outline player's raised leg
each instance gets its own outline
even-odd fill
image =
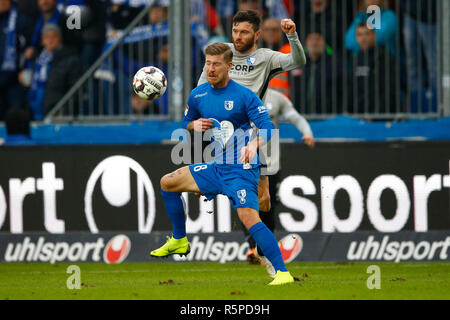
[[[190,171],[188,165],[164,176],[161,180],[161,192],[167,213],[171,221],[173,230],[172,237],[168,237],[167,242],[161,247],[151,252],[150,255],[156,257],[164,257],[173,254],[187,255],[190,251],[189,243],[186,236],[184,204],[181,196],[181,192],[200,192],[200,191]]]
[[[268,260],[270,261],[274,268],[276,273],[273,281],[268,284],[270,285],[280,285],[295,282],[285,265],[278,244],[273,234],[261,220],[256,210],[252,208],[242,208],[237,208],[238,215],[240,219],[258,245],[263,251]]]

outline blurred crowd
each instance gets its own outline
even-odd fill
[[[377,113],[416,112],[435,111],[436,103],[431,97],[436,97],[437,75],[437,0],[279,0],[191,0],[192,48],[193,87],[197,83],[203,64],[202,47],[213,41],[231,41],[232,15],[239,10],[251,9],[258,10],[263,18],[259,45],[286,53],[290,51],[289,45],[280,28],[280,19],[290,17],[297,25],[297,31],[309,60],[304,68],[280,74],[270,82],[270,86],[288,96],[303,114]],[[32,120],[42,120],[45,116],[124,30],[151,0],[0,0],[0,121],[4,121],[13,108],[27,109]],[[156,0],[145,21],[129,35],[121,55],[115,54],[113,77],[124,81],[114,84],[127,90],[124,99],[129,101],[129,112],[140,114],[168,113],[168,94],[155,103],[137,99],[130,88],[129,79],[140,67],[151,64],[159,67],[168,75],[169,43],[168,10],[169,0]],[[374,30],[367,21],[374,21],[370,10],[374,4],[380,8],[380,22]],[[97,81],[107,81],[103,73],[97,73]]]

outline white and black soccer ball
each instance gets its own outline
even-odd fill
[[[148,66],[140,69],[135,75],[133,79],[133,88],[135,93],[141,98],[147,100],[154,100],[160,97],[165,93],[167,86],[167,80],[165,75],[159,68],[152,66]]]

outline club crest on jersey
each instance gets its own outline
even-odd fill
[[[246,194],[246,190],[244,189],[237,191],[237,195],[240,200],[241,205],[246,203],[246,198],[245,200]]]
[[[247,64],[251,66],[254,65],[255,61],[256,63],[256,58],[252,57],[248,57],[250,58],[247,58]]]
[[[229,111],[233,109],[234,105],[234,101],[225,101],[224,105],[225,109]]]

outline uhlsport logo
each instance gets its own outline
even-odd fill
[[[416,241],[407,240],[403,241],[394,240],[388,235],[384,235],[381,241],[377,241],[375,236],[371,235],[364,241],[353,241],[351,242],[347,251],[347,260],[354,261],[393,261],[396,263],[403,261],[430,261],[435,260],[448,261],[449,259],[447,252],[450,245],[450,236],[448,236],[444,239],[435,241],[428,240]]]
[[[281,239],[278,243],[281,251],[282,257],[285,263],[291,262],[292,261],[296,258],[303,248],[303,242],[301,237],[297,234],[289,234]]]
[[[191,252],[186,256],[172,255],[173,261],[209,261],[223,263],[234,261],[246,261],[246,255],[249,249],[249,245],[247,241],[242,242],[240,241],[232,241],[228,240],[222,241],[218,240],[215,236],[211,235],[206,238],[206,240],[202,240],[198,235],[195,235],[190,242]]]
[[[131,247],[131,242],[129,238],[125,235],[121,234],[114,237],[108,242],[103,253],[103,260],[108,264],[114,264],[121,263],[127,257]]]
[[[155,196],[153,187],[150,179],[145,170],[134,160],[125,156],[113,156],[107,158],[98,164],[92,173],[87,183],[84,200],[85,200],[85,213],[89,228],[92,233],[98,233],[99,231],[94,217],[93,202],[93,194],[97,183],[100,179],[102,193],[107,202],[112,206],[117,207],[123,207],[130,202],[132,190],[137,190],[137,203],[138,231],[141,233],[149,233],[152,229],[155,217]],[[136,186],[131,187],[131,170],[136,174]],[[127,213],[127,208],[124,208],[124,213]]]
[[[100,237],[93,241],[48,241],[45,236],[40,236],[36,241],[32,241],[30,236],[25,236],[21,242],[10,242],[6,245],[6,249],[2,258],[6,262],[46,262],[52,264],[65,261],[68,262],[101,262],[102,258],[105,263],[112,264],[117,264],[122,262],[126,259],[131,248],[131,241],[125,234],[117,235],[110,239],[106,245],[104,237]],[[58,239],[58,237],[51,236],[52,239]]]

